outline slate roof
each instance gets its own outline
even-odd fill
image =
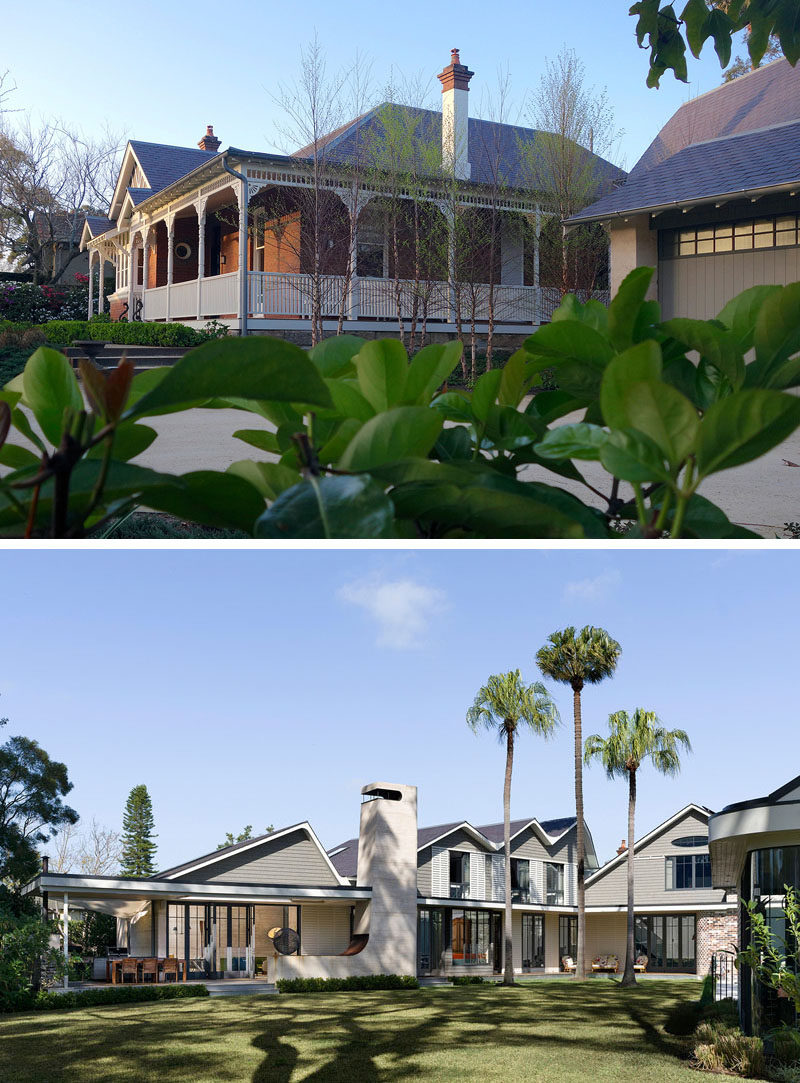
[[[468,159],[472,167],[470,181],[491,184],[496,161],[504,184],[529,189],[530,183],[519,146],[533,143],[544,134],[536,130],[469,117],[468,123]],[[391,103],[384,103],[322,138],[318,145],[327,148],[328,160],[345,163],[357,156],[360,140],[380,141],[384,130],[381,114]],[[407,112],[409,117],[409,129],[415,146],[441,147],[442,131],[442,112],[412,107],[394,106]],[[601,190],[624,180],[626,173],[608,161],[585,150],[583,154],[594,161]],[[313,144],[294,152],[293,157],[310,157]]]
[[[150,184],[150,195],[160,191],[200,166],[205,162],[217,156],[215,152],[201,150],[197,148],[188,148],[137,141],[131,141],[130,144]]]
[[[139,188],[127,187],[127,193],[131,198],[134,206],[136,206],[155,193],[149,188]]]
[[[572,217],[569,221],[593,220],[626,213],[659,208],[745,193],[764,188],[800,183],[800,120],[769,129],[735,135],[687,147],[653,168],[631,177],[625,185]]]
[[[346,877],[355,877],[357,873],[358,838],[353,838],[330,849],[327,853],[338,873]],[[453,822],[425,827],[418,829],[418,849],[460,827],[466,821],[460,820]],[[576,817],[571,817],[540,821],[542,828],[552,837],[560,837],[576,823]],[[493,843],[503,843],[503,823],[478,826],[474,828]],[[523,829],[534,817],[511,821],[511,836]]]
[[[570,223],[607,218],[617,215],[741,194],[764,188],[790,186],[800,179],[800,152],[797,145],[800,132],[800,65],[796,70],[783,58],[685,103],[661,130],[629,174],[626,183],[569,219]]]
[[[85,221],[90,231],[92,237],[96,237],[115,227],[116,223],[110,219],[100,216],[87,216]]]

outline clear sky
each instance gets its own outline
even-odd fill
[[[687,729],[695,748],[676,781],[642,768],[639,783],[639,836],[691,801],[718,809],[729,802],[762,795],[799,773],[796,706],[798,595],[795,551],[424,551],[106,550],[87,551],[1,551],[0,560],[5,637],[0,663],[0,713],[11,719],[4,733],[29,735],[67,766],[75,787],[69,799],[83,818],[118,828],[127,793],[144,782],[153,797],[161,868],[200,855],[249,822],[257,832],[309,819],[327,848],[357,833],[361,786],[373,780],[417,784],[421,825],[464,819],[477,824],[501,821],[504,750],[486,734],[474,736],[465,725],[465,710],[490,674],[519,667],[528,681],[537,678],[533,657],[550,632],[568,624],[604,626],[624,648],[616,677],[584,693],[584,733],[605,732],[609,712],[639,706],[657,711],[666,725]],[[565,724],[553,741],[523,735],[513,769],[512,817],[570,816],[574,808],[570,688],[553,686]],[[626,831],[626,786],[595,767],[585,772],[586,815],[602,861],[613,855]]]
[[[628,0],[563,0],[558,4],[511,0],[493,6],[473,0],[437,5],[421,0],[386,6],[355,0],[335,4],[309,0],[301,5],[243,0],[229,8],[209,0],[141,0],[133,8],[118,9],[96,0],[67,5],[61,0],[41,0],[34,8],[4,3],[0,36],[0,72],[7,67],[18,87],[15,104],[36,114],[55,114],[93,134],[107,123],[126,138],[193,146],[211,123],[224,144],[256,150],[284,150],[277,130],[281,116],[272,99],[277,87],[296,79],[300,49],[317,31],[333,71],[351,62],[355,51],[372,60],[374,84],[383,88],[390,78],[417,77],[429,85],[431,104],[439,109],[440,87],[434,76],[449,62],[450,48],[460,47],[462,60],[475,71],[470,94],[471,115],[481,115],[484,95],[496,86],[498,68],[508,71],[517,108],[538,83],[546,58],[554,58],[565,44],[573,48],[585,64],[587,85],[607,86],[619,128],[626,132],[615,160],[630,169],[671,113],[688,98],[720,84],[718,59],[710,48],[699,63],[690,58],[689,85],[665,76],[660,90],[646,89],[647,53],[637,49]]]

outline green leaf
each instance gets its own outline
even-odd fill
[[[442,462],[455,460],[468,461],[473,457],[473,443],[469,429],[463,426],[458,425],[443,429],[433,448],[433,455]]]
[[[720,66],[724,68],[728,66],[731,58],[733,22],[723,10],[715,9],[708,14],[707,28],[714,41],[714,46],[720,62]]]
[[[734,390],[738,390],[744,381],[745,367],[742,348],[735,334],[711,321],[677,318],[662,323],[661,329],[689,349],[694,350],[726,376]]]
[[[555,369],[560,390],[569,395],[582,401],[589,401],[596,398],[599,394],[603,375],[603,370],[593,362],[565,360],[558,363]]]
[[[776,285],[759,285],[744,290],[729,301],[718,314],[717,320],[730,329],[739,342],[743,354],[752,348],[757,318],[762,306],[768,297],[781,291],[781,287]]]
[[[361,393],[376,411],[386,410],[402,400],[405,389],[408,370],[408,358],[405,350],[399,341],[392,339],[380,339],[366,343],[354,359]]]
[[[664,359],[662,375],[663,380],[678,390],[697,406],[706,406],[705,402],[701,403],[698,398],[697,377],[697,368],[682,354],[681,356]]]
[[[601,387],[600,404],[605,422],[611,427],[623,429],[630,427],[628,416],[623,403],[625,390],[631,385],[641,381],[660,381],[662,368],[661,355],[659,345],[651,340],[637,345],[620,354],[611,361],[606,368]]]
[[[513,450],[530,445],[543,437],[544,425],[539,419],[521,412],[511,406],[492,405],[489,410],[484,436],[486,441],[490,442],[496,449]]]
[[[607,339],[608,319],[608,308],[598,300],[590,298],[585,304],[581,304],[574,294],[566,294],[561,303],[554,311],[551,317],[553,323],[563,320],[571,320],[588,325],[601,333]]]
[[[731,522],[723,511],[705,498],[696,493],[689,500],[683,522],[682,537],[699,539],[760,538],[758,534]],[[673,511],[669,518],[668,527],[674,517],[674,506]]]
[[[275,502],[256,522],[255,537],[274,539],[305,538],[389,538],[393,536],[394,507],[382,488],[368,476],[332,476],[304,481],[281,494]]]
[[[309,351],[308,356],[319,370],[323,377],[332,378],[354,370],[352,363],[353,359],[365,345],[365,340],[355,336],[342,334],[325,339]]]
[[[556,360],[580,361],[594,365],[601,370],[612,357],[614,352],[607,339],[592,326],[574,321],[563,320],[555,323],[546,324],[525,341],[523,348],[528,354]]]
[[[144,370],[134,375],[128,395],[127,405],[128,410],[143,397],[157,387],[170,371],[170,367],[165,366]]]
[[[786,286],[765,298],[757,316],[753,340],[756,352],[756,359],[747,369],[748,385],[771,386],[770,378],[783,362],[800,350],[800,281]]]
[[[23,371],[24,403],[29,406],[47,440],[54,445],[58,445],[61,439],[65,409],[80,411],[85,407],[74,372],[68,359],[58,351],[41,346],[28,360]]]
[[[349,380],[337,379],[325,379],[337,414],[345,418],[354,418],[362,422],[368,420],[375,415],[376,411],[372,404],[367,400],[355,384]]]
[[[243,460],[232,463],[225,472],[237,475],[246,480],[268,501],[273,501],[283,492],[302,481],[302,477],[297,471],[278,463],[255,462],[251,460]]]
[[[425,347],[416,354],[409,365],[403,397],[403,401],[408,404],[428,405],[438,390],[447,380],[459,363],[463,350],[463,344],[457,338],[444,345],[432,344]]]
[[[800,424],[800,399],[792,395],[770,390],[744,390],[723,399],[710,407],[701,423],[697,451],[697,468],[700,477],[752,461],[788,437]]]
[[[157,437],[157,432],[148,426],[130,423],[123,423],[117,427],[114,438],[113,447],[113,459],[126,462],[145,451]],[[104,443],[99,443],[87,453],[87,459],[102,459],[105,452]]]
[[[707,27],[709,10],[705,0],[689,0],[681,13],[681,18],[685,23],[687,40],[694,57],[699,58],[704,43],[709,35]]]
[[[624,351],[634,343],[633,333],[636,323],[654,272],[651,267],[638,267],[629,273],[622,282],[608,309],[608,329],[610,341],[617,351]]]
[[[339,463],[341,470],[362,471],[407,457],[426,456],[434,445],[442,429],[443,421],[441,414],[427,407],[415,406],[406,406],[395,408],[379,414],[365,423],[355,435],[342,455]]]
[[[503,406],[517,407],[521,400],[527,388],[526,369],[528,362],[528,356],[524,350],[517,350],[508,360],[502,369],[502,375],[498,392],[498,403]]]
[[[600,460],[600,450],[608,438],[608,433],[599,426],[583,423],[558,426],[549,430],[542,441],[535,445],[534,451],[542,458],[558,460],[577,459],[591,461]]]
[[[331,406],[330,394],[318,370],[302,350],[288,342],[263,336],[250,336],[243,338],[213,340],[191,350],[173,366],[155,387],[147,393],[127,412],[126,417],[139,417],[181,409],[217,398],[301,404],[326,407]]]
[[[669,471],[665,466],[663,453],[655,443],[642,433],[635,430],[614,430],[600,449],[600,460],[605,469],[615,477],[631,483],[656,482],[668,482],[670,478]]]
[[[490,407],[494,405],[496,401],[502,377],[501,369],[487,371],[477,379],[471,397],[472,412],[477,420],[485,422],[488,416]]]
[[[0,464],[15,470],[23,469],[27,467],[38,467],[40,463],[40,457],[27,448],[21,446],[10,444],[5,442],[0,449]]]
[[[274,454],[279,454],[281,450],[279,446],[276,433],[262,429],[243,429],[233,432],[233,437],[242,441],[249,445],[266,452]]]
[[[444,393],[436,397],[431,404],[432,408],[441,413],[445,419],[458,422],[474,423],[475,417],[468,392],[462,391],[453,391]]]
[[[577,398],[562,390],[540,392],[533,396],[525,412],[540,419],[548,425],[585,405],[585,401]]]
[[[338,464],[344,452],[362,426],[362,422],[356,418],[351,417],[344,419],[341,423],[319,448],[318,457],[321,464],[328,465]]]

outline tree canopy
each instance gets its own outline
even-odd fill
[[[796,0],[708,0],[688,0],[678,16],[672,3],[661,6],[660,0],[640,0],[631,6],[629,13],[637,18],[636,34],[639,47],[650,49],[650,66],[646,82],[649,87],[658,87],[661,77],[670,69],[680,81],[687,81],[686,45],[697,59],[710,38],[722,67],[727,67],[730,62],[733,35],[747,30],[747,49],[752,66],[757,67],[768,50],[771,38],[777,39],[781,52],[794,67],[800,59],[800,16]]]

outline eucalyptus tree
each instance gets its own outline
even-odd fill
[[[596,684],[613,675],[621,652],[621,646],[604,629],[586,626],[578,632],[570,625],[563,630],[552,633],[543,647],[537,652],[536,662],[543,674],[558,682],[570,685],[573,691],[574,743],[574,767],[575,775],[578,923],[576,974],[578,980],[585,980],[585,833],[582,780],[583,751],[581,701],[581,694],[585,684]]]
[[[472,705],[467,712],[466,721],[474,733],[483,728],[495,733],[498,739],[507,748],[503,799],[504,809],[504,871],[505,909],[504,932],[504,985],[514,984],[510,847],[510,797],[515,738],[523,727],[544,738],[550,737],[560,721],[558,710],[545,686],[540,682],[524,683],[518,669],[502,674],[490,676],[486,684],[479,689]]]
[[[604,738],[599,735],[593,735],[587,738],[584,755],[585,764],[600,760],[609,778],[628,777],[627,905],[627,932],[626,957],[622,985],[627,986],[635,984],[634,909],[634,868],[635,812],[637,788],[637,771],[647,759],[660,774],[673,777],[680,771],[680,750],[691,751],[690,739],[682,729],[666,730],[654,712],[636,708],[631,716],[624,710],[609,715],[609,735]]]

